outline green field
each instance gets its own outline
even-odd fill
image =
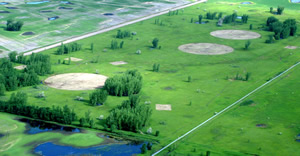
[[[120,0],[71,0],[69,4],[61,3],[66,1],[53,0],[45,3],[37,4],[26,4],[27,2],[36,2],[32,0],[10,0],[8,5],[0,5],[0,11],[7,11],[11,13],[0,13],[0,27],[4,28],[0,30],[0,46],[6,47],[10,51],[25,52],[39,47],[44,46],[62,41],[72,37],[81,35],[128,21],[147,15],[152,14],[161,10],[171,8],[177,5],[188,3],[190,2],[187,0],[176,0],[172,1],[158,0],[148,0],[152,3],[144,3],[147,1],[139,0],[132,0],[128,1]],[[16,21],[23,21],[24,25],[21,31],[11,32],[3,30],[6,27],[6,21],[9,19],[13,19]],[[35,34],[25,36],[21,34],[25,32],[32,32]],[[48,18],[54,17],[59,15],[59,18],[55,20],[48,20]],[[104,13],[113,13],[113,16],[105,16]],[[16,7],[16,9],[10,9],[6,7]],[[0,57],[6,56],[3,53]]]
[[[129,69],[138,69],[143,76],[142,102],[151,101],[150,105],[153,111],[150,124],[141,131],[145,132],[150,127],[161,132],[158,137],[150,136],[151,138],[159,140],[159,144],[155,145],[153,152],[164,146],[223,109],[300,60],[300,49],[286,49],[285,46],[299,46],[300,38],[296,36],[277,41],[273,44],[266,44],[265,41],[272,32],[262,30],[269,16],[275,16],[282,21],[286,19],[293,18],[300,22],[300,16],[294,16],[299,13],[300,5],[296,4],[291,4],[286,0],[267,1],[253,0],[254,4],[248,5],[240,5],[240,1],[209,0],[209,2],[187,8],[173,16],[163,15],[159,17],[121,28],[138,33],[135,37],[126,39],[115,39],[116,30],[82,40],[77,42],[83,45],[83,50],[66,55],[55,55],[56,49],[48,50],[42,53],[51,55],[53,74],[72,73],[96,73],[97,69],[101,74],[110,77],[117,75]],[[278,80],[249,98],[255,102],[250,106],[237,106],[195,132],[187,138],[177,144],[175,150],[170,154],[179,155],[198,155],[209,150],[214,155],[245,155],[249,154],[270,155],[299,155],[299,143],[295,141],[295,136],[300,133],[297,103],[299,98],[299,67],[296,67],[282,79]],[[87,100],[91,91],[70,91],[54,89],[43,85],[35,87],[27,87],[20,89],[29,95],[28,104],[42,106],[62,106],[66,104],[74,109],[79,116],[83,117],[85,112],[91,110],[94,120],[101,115],[108,116],[110,110],[128,98],[109,96],[105,105],[95,107],[88,104]],[[217,43],[233,47],[235,52],[223,55],[197,55],[186,53],[178,50],[178,46],[190,43]],[[191,18],[197,20],[199,15],[208,12],[221,12],[225,15],[232,14],[235,9],[239,15],[248,14],[249,19],[247,24],[225,24],[221,27],[216,26],[217,19],[206,24],[200,24],[191,23]],[[262,34],[261,38],[251,40],[250,50],[244,50],[245,40],[230,40],[213,37],[209,33],[216,30],[234,29],[239,30],[249,30],[249,24],[253,24],[253,31]],[[233,77],[237,73],[244,74],[250,72],[251,76],[249,81],[229,80],[225,77]],[[276,7],[280,5],[285,6],[284,15],[274,15],[269,12],[269,7]],[[58,60],[62,60],[69,57],[84,59],[80,62],[72,62],[71,65],[57,64]],[[124,49],[111,50],[110,46],[111,40],[124,41]],[[155,104],[171,104],[173,111],[155,111]],[[151,43],[156,36],[162,49],[151,49]],[[116,61],[127,61],[127,65],[114,66],[109,63]],[[152,72],[153,63],[160,63],[160,72]],[[97,119],[96,128],[103,129],[103,121]],[[36,98],[36,95],[44,90],[45,99]],[[84,97],[85,101],[75,101],[76,96]],[[267,124],[266,128],[258,128],[255,124]],[[89,49],[92,42],[95,46],[94,53]],[[158,19],[164,23],[162,25],[153,23]],[[129,132],[117,131],[117,133],[133,135]],[[8,92],[2,99],[7,99],[12,92]],[[98,57],[99,63],[91,63]],[[136,54],[136,50],[141,50],[141,55]],[[191,82],[187,82],[189,76],[193,78]],[[15,148],[11,148],[7,152],[13,152]],[[49,75],[40,78],[45,80]],[[22,151],[26,148],[17,149]]]

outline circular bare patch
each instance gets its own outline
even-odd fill
[[[192,43],[190,44],[180,45],[178,49],[184,52],[195,54],[204,55],[219,55],[229,53],[234,51],[234,49],[228,46],[218,44],[210,43]]]
[[[251,39],[255,39],[260,37],[262,36],[258,33],[249,31],[239,30],[216,30],[218,31],[214,31],[210,33],[213,36],[220,38],[229,39],[242,40]]]
[[[67,74],[63,74],[57,75],[50,77],[45,80],[46,85],[47,85],[53,88],[65,90],[90,90],[103,87],[105,82],[107,78],[106,76],[94,74],[84,73],[69,73]]]

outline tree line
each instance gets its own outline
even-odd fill
[[[129,95],[129,99],[122,102],[123,103],[112,110],[111,110],[109,115],[106,120],[106,127],[111,129],[113,131],[117,129],[121,130],[125,130],[135,132],[137,132],[147,125],[150,119],[152,112],[151,108],[148,106],[144,104],[140,104],[140,98],[138,94],[134,94],[130,96]]]
[[[74,43],[64,44],[62,43],[60,47],[56,50],[56,54],[59,55],[68,54],[72,52],[80,51],[82,49],[82,45],[75,42]]]
[[[72,110],[66,105],[62,108],[58,106],[46,107],[42,107],[36,106],[26,105],[27,101],[27,96],[25,93],[21,92],[16,92],[18,93],[13,93],[8,101],[0,101],[0,111],[9,113],[19,115],[30,117],[35,119],[39,119],[48,121],[52,121],[64,124],[71,124],[72,122],[77,120],[77,116],[74,111],[72,108]]]

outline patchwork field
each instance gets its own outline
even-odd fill
[[[9,0],[11,1],[0,3],[0,25],[3,29],[0,30],[0,50],[2,50],[0,57],[6,56],[9,51],[25,52],[39,47],[47,45],[90,32],[138,18],[164,10],[167,10],[176,6],[182,5],[191,2],[188,0],[151,0],[147,1],[141,0],[84,0],[59,1],[59,0],[46,1]],[[23,21],[24,25],[21,31],[13,32],[4,31],[7,19],[12,19],[16,21]]]
[[[210,0],[206,3],[200,4],[138,23],[126,26],[120,29],[136,33],[132,37],[120,39],[116,37],[118,30],[108,32],[78,41],[83,46],[80,51],[62,55],[57,55],[57,48],[41,52],[51,56],[53,74],[39,77],[44,81],[52,76],[70,73],[84,73],[104,75],[108,77],[120,75],[129,69],[137,69],[143,77],[143,87],[141,93],[141,103],[149,106],[153,109],[150,123],[138,133],[134,133],[117,130],[116,133],[141,137],[148,137],[158,141],[146,155],[153,153],[242,97],[248,93],[296,63],[300,60],[300,42],[299,33],[286,39],[277,40],[272,44],[265,43],[274,32],[266,31],[266,22],[268,17],[274,16],[281,21],[295,17],[299,28],[300,16],[294,16],[299,13],[300,5],[290,3],[286,0],[263,1],[259,0],[251,0],[252,4],[240,4],[245,1],[229,0]],[[299,102],[300,65],[296,68],[249,98],[247,102],[235,107],[195,132],[187,138],[177,143],[162,154],[177,155],[200,155],[210,151],[212,155],[299,155],[299,143],[295,140],[300,131],[299,124]],[[91,90],[68,90],[56,89],[43,83],[33,87],[25,87],[18,90],[28,94],[29,105],[42,106],[62,106],[67,105],[82,118],[89,109],[92,117],[96,122],[95,128],[104,130],[104,120],[98,120],[101,116],[106,119],[111,110],[129,97],[109,96],[104,105],[98,106],[91,106],[88,102]],[[218,20],[205,19],[205,15],[209,12],[222,12],[224,16],[236,12],[238,16],[235,22],[217,27]],[[236,35],[229,34],[232,38],[224,37],[227,33],[218,33],[213,36],[213,32],[222,30],[243,32],[250,31],[251,35],[243,33]],[[269,12],[270,6],[275,8],[280,5],[285,7],[284,13],[280,16]],[[75,58],[82,60],[63,64],[59,62],[68,58]],[[123,41],[124,46],[118,49],[113,49],[112,43]],[[75,79],[70,77],[70,81],[63,79],[62,85],[77,86],[71,82]],[[245,14],[249,15],[248,23],[242,23],[240,17]],[[154,131],[160,131],[159,136],[146,133],[150,127]],[[1,100],[7,100],[13,92],[6,92],[6,96],[0,97]],[[154,38],[158,39],[158,48],[153,48],[152,43]],[[198,19],[199,15],[203,15],[204,24],[199,24]],[[159,64],[160,68],[158,72],[153,72],[153,66]],[[45,98],[36,98],[41,91],[45,94]],[[251,43],[247,50],[244,45]],[[13,148],[5,152],[13,152]],[[78,101],[77,96],[83,99]],[[72,123],[78,125],[79,121]],[[82,82],[77,82],[79,86]],[[25,151],[29,149],[20,149]]]

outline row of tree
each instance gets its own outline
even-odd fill
[[[281,22],[276,18],[272,16],[268,18],[266,24],[268,28],[266,29],[269,31],[275,32],[274,33],[274,37],[276,40],[288,38],[290,36],[295,36],[297,31],[296,19],[288,19],[283,22]]]
[[[147,125],[150,119],[152,112],[151,108],[148,106],[144,104],[140,104],[140,99],[138,94],[134,94],[134,95],[129,96],[129,100],[123,101],[123,103],[112,110],[111,110],[109,115],[106,120],[106,126],[112,130],[113,132],[115,129],[131,131],[133,132],[137,132]]]
[[[59,55],[68,54],[72,52],[80,51],[82,49],[82,45],[75,42],[74,43],[66,44],[66,45],[62,43],[60,47],[57,49],[56,54]]]
[[[15,93],[17,94],[13,93],[10,98],[9,101],[0,101],[0,110],[1,112],[5,112],[13,114],[25,116],[33,118],[38,119],[49,121],[52,121],[64,124],[70,124],[74,121],[77,120],[77,116],[74,111],[72,108],[72,110],[66,105],[62,108],[58,106],[56,108],[55,106],[49,107],[40,107],[36,106],[26,105],[27,101],[27,94],[20,92]]]
[[[118,42],[119,41],[113,40],[111,42],[111,47],[110,47],[112,50],[117,49],[122,49],[124,44],[124,41],[121,41],[119,45]]]
[[[127,38],[132,36],[132,32],[128,30],[123,30],[125,31],[119,30],[117,32],[116,38],[123,39],[123,38]]]
[[[107,79],[105,83],[104,89],[111,95],[118,96],[128,96],[132,94],[138,94],[140,91],[142,87],[142,77],[140,73],[136,70],[129,70],[124,73],[124,74],[115,76]]]

